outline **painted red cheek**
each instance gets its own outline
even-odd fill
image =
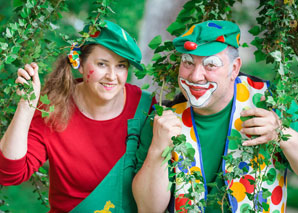
[[[90,74],[94,73],[94,70],[90,70],[89,74],[90,72]]]
[[[90,78],[90,75],[88,73],[87,78]]]

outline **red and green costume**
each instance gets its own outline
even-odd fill
[[[49,172],[50,181],[49,196],[49,200],[51,208],[50,212],[69,212],[86,198],[99,184],[103,183],[110,184],[107,177],[117,175],[118,180],[127,181],[122,184],[123,188],[107,188],[98,195],[97,193],[95,210],[103,210],[106,202],[109,201],[116,207],[109,210],[113,212],[121,212],[123,208],[128,208],[126,212],[135,212],[135,206],[131,191],[131,182],[135,167],[135,153],[138,142],[138,135],[151,105],[155,103],[154,99],[148,94],[142,91],[137,87],[129,84],[125,84],[127,97],[124,108],[121,114],[115,118],[103,121],[92,120],[82,114],[76,107],[67,127],[64,131],[60,132],[53,131],[45,125],[44,121],[41,117],[40,112],[36,112],[31,124],[28,136],[28,150],[26,155],[22,159],[16,160],[12,160],[6,159],[0,151],[0,185],[16,185],[28,180],[33,173],[48,160],[50,165]],[[111,191],[117,193],[114,200],[108,196]],[[122,173],[126,178],[121,178]],[[124,163],[122,159],[126,159]],[[90,204],[87,208],[91,208]],[[119,186],[114,184],[112,180],[114,186]]]

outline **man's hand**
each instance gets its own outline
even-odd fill
[[[256,145],[266,143],[272,140],[274,140],[278,138],[278,134],[277,129],[280,128],[281,123],[276,113],[272,111],[270,111],[260,108],[255,108],[253,109],[245,110],[240,113],[242,117],[252,116],[254,117],[243,122],[241,132],[248,135],[254,136],[258,136],[258,137],[244,142],[243,145],[248,146]]]
[[[164,111],[162,116],[155,115],[154,119],[153,130],[153,135],[152,146],[157,150],[162,151],[168,146],[172,143],[171,137],[181,134],[181,130],[182,126],[180,119],[170,110],[166,110],[168,111]]]

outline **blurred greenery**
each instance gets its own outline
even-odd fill
[[[26,182],[22,184],[17,186],[4,187],[2,190],[3,194],[4,192],[8,198],[7,201],[10,205],[8,206],[0,207],[0,212],[8,210],[12,213],[38,213],[47,212],[50,210],[44,206],[40,204],[40,202],[36,193],[33,193],[33,189],[34,190],[32,186],[29,182]]]

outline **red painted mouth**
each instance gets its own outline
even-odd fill
[[[187,84],[185,80],[182,80],[181,82],[188,86],[192,95],[197,99],[198,99],[202,96],[210,89],[214,88],[214,87],[211,83],[208,88],[201,87],[199,86],[195,86]]]

